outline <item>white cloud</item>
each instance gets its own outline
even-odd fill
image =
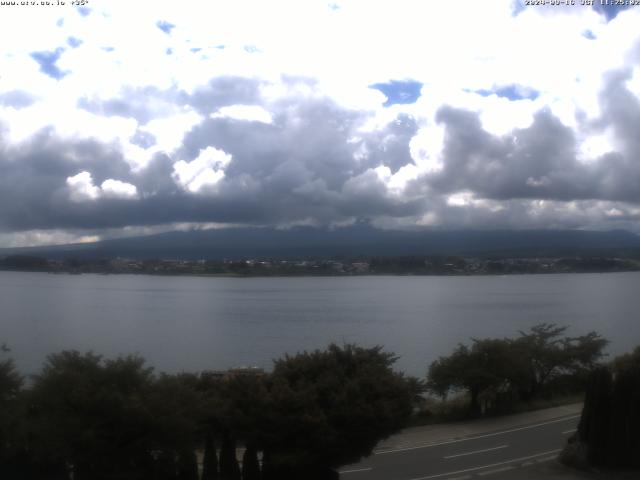
[[[215,186],[225,177],[225,169],[232,160],[232,156],[221,150],[211,147],[205,149],[201,149],[197,158],[189,162],[182,160],[175,163],[173,167],[173,177],[177,184],[186,190],[192,193],[197,193]]]
[[[218,111],[211,115],[211,118],[229,118],[244,121],[253,121],[267,124],[271,124],[273,121],[271,114],[263,107],[256,105],[232,105],[220,108]]]
[[[88,171],[83,171],[75,175],[66,179],[66,183],[70,190],[70,199],[76,202],[81,202],[95,200],[99,198],[101,192],[99,188],[94,185],[92,176]]]
[[[463,207],[469,205],[473,202],[474,198],[473,192],[467,191],[462,191],[464,192],[459,192],[452,194],[448,196],[446,201],[448,206],[456,206]]]
[[[186,107],[186,111],[175,114],[167,117],[154,119],[139,128],[141,130],[150,133],[156,138],[157,144],[154,148],[155,150],[170,153],[177,149],[182,143],[185,133],[203,120],[202,116]]]
[[[111,198],[134,199],[138,197],[138,192],[135,185],[117,180],[111,179],[106,179],[101,185],[102,193],[104,197]]]
[[[616,149],[614,145],[615,141],[612,130],[607,128],[603,133],[597,134],[589,134],[581,136],[579,143],[577,154],[577,159],[582,162],[587,163],[593,162],[603,155],[615,151]]]
[[[98,235],[89,235],[72,233],[60,230],[30,230],[28,231],[13,233],[0,233],[0,245],[6,248],[17,247],[23,247],[77,243],[86,243],[99,241],[102,238]]]
[[[138,197],[137,187],[132,184],[112,179],[108,179],[103,182],[100,187],[95,185],[91,174],[87,171],[83,171],[66,179],[66,183],[69,189],[69,194],[71,201],[78,202],[94,201],[100,198],[134,199]]]
[[[421,129],[412,139],[410,143],[410,151],[413,159],[421,172],[428,173],[437,173],[443,169],[443,152],[445,131],[443,127],[438,125],[431,125]]]

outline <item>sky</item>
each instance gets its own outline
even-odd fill
[[[181,229],[252,225],[283,228],[306,225],[336,228],[366,222],[383,229],[625,229],[640,233],[640,7],[613,8],[597,5],[527,6],[519,1],[299,0],[53,1],[0,2],[0,246],[23,246],[87,241]]]

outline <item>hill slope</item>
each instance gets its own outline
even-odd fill
[[[380,230],[363,225],[331,230],[301,227],[284,230],[265,228],[236,228],[213,230],[178,231],[148,236],[108,240],[96,243],[0,250],[0,256],[18,253],[54,258],[112,258],[116,257],[137,258],[191,259],[252,258],[321,258],[345,256],[458,255],[544,256],[591,255],[640,255],[640,237],[627,231],[569,231],[547,230],[495,231],[404,231]]]

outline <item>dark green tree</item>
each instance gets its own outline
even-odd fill
[[[214,437],[209,431],[205,436],[203,463],[202,480],[218,480],[218,460],[216,451]]]
[[[195,449],[200,418],[202,417],[204,408],[198,386],[198,379],[197,375],[183,373],[175,375],[161,374],[153,383],[149,389],[146,401],[147,410],[152,419],[150,435],[153,439],[153,448],[157,450],[171,450],[178,455]]]
[[[517,374],[519,359],[515,356],[511,344],[508,340],[498,339],[474,340],[470,347],[460,344],[449,357],[441,357],[429,366],[427,385],[430,391],[444,397],[451,391],[464,390],[469,394],[470,402],[470,414],[475,417],[481,413],[481,396],[490,390],[494,396],[501,391],[508,390]]]
[[[24,430],[24,417],[20,397],[23,385],[23,378],[19,375],[11,358],[1,358],[10,352],[9,348],[3,343],[0,348],[0,478],[16,478],[19,473],[24,473],[23,466],[19,464],[24,452],[23,436]]]
[[[171,450],[164,450],[160,451],[154,451],[154,460],[153,467],[154,474],[152,478],[159,480],[177,480],[178,474],[178,467],[175,453]]]
[[[557,376],[565,374],[574,375],[585,374],[596,366],[604,355],[603,351],[608,342],[595,332],[591,332],[586,335],[572,338],[562,336],[567,330],[567,326],[558,326],[554,324],[544,323],[534,326],[527,332],[520,332],[520,337],[514,341],[515,355],[526,362],[526,366],[518,380],[518,388],[520,396],[523,400],[528,401],[536,397],[549,381]]]
[[[242,468],[242,480],[260,480],[260,468],[257,453],[258,453],[256,447],[252,444],[248,444],[243,455]]]
[[[269,406],[264,410],[267,422],[263,437],[265,478],[320,478],[329,474],[331,468],[354,462],[369,454],[379,441],[405,426],[412,410],[412,400],[415,393],[406,378],[391,368],[396,359],[393,354],[384,352],[381,347],[362,348],[351,345],[330,345],[327,350],[299,353],[276,361],[269,388]]]
[[[509,406],[516,396],[525,401],[529,401],[540,395],[551,381],[569,378],[583,385],[588,372],[597,366],[607,341],[594,332],[575,338],[561,336],[567,329],[553,324],[541,324],[533,327],[527,332],[520,332],[520,337],[513,339],[473,339],[471,346],[461,344],[448,356],[441,357],[429,366],[427,386],[431,392],[444,397],[449,393],[462,390],[468,393],[470,400],[470,414],[475,415],[482,413],[482,402],[488,408],[504,408]]]
[[[633,371],[640,370],[640,346],[638,346],[631,353],[627,353],[616,357],[612,362],[614,373],[618,373],[624,371]]]
[[[144,360],[138,357],[127,357],[104,361],[97,355],[66,351],[48,357],[41,374],[36,376],[29,396],[30,408],[30,436],[35,455],[44,461],[71,466],[76,480],[122,478],[122,475],[144,475],[149,465],[149,433],[151,420],[145,408],[146,393],[152,382],[151,369],[144,366]]]
[[[578,428],[578,433],[580,440],[588,445],[587,454],[589,462],[596,465],[606,465],[608,454],[608,444],[610,430],[611,408],[612,376],[610,370],[604,366],[593,371],[589,378],[583,410]]]
[[[199,480],[197,457],[195,451],[192,449],[184,449],[178,456],[178,480]]]
[[[616,358],[609,367],[601,367],[591,372],[588,382],[583,410],[578,429],[577,439],[573,439],[574,443],[586,447],[586,459],[591,465],[617,467],[640,467],[640,439],[638,434],[640,427],[640,347],[632,353]]]
[[[236,442],[234,438],[233,439],[228,431],[223,436],[220,454],[220,480],[241,480],[241,474],[236,455]]]

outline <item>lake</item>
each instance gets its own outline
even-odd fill
[[[11,346],[11,353],[23,373],[37,373],[47,354],[65,349],[91,350],[109,357],[119,354],[140,353],[159,371],[194,371],[252,365],[270,368],[273,358],[305,349],[323,348],[331,342],[353,342],[363,346],[383,345],[400,356],[396,367],[413,375],[424,375],[430,362],[471,338],[510,336],[535,324],[548,321],[570,326],[567,335],[580,335],[594,329],[610,340],[609,350],[613,355],[628,351],[640,343],[640,273],[574,274],[459,277],[403,276],[243,278],[177,277],[130,275],[55,275],[39,273],[0,272],[0,341]]]

